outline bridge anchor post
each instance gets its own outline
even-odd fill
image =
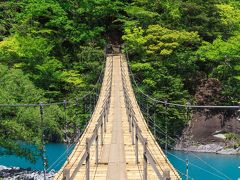
[[[95,162],[97,166],[98,164],[98,131],[97,124],[95,130],[96,136],[95,140],[96,146],[96,151],[95,149],[96,153],[96,161]]]
[[[170,171],[168,170],[164,170],[163,173],[163,180],[170,180],[171,179],[170,176]]]
[[[136,159],[136,163],[137,165],[139,161],[138,158],[138,134],[139,130],[138,132],[138,126],[136,126],[135,135],[135,151]]]
[[[86,176],[86,180],[89,180],[90,178],[90,151],[89,138],[86,138],[86,150],[87,154],[86,161],[86,173],[85,171]]]
[[[106,103],[106,119],[108,123],[108,119],[109,107],[109,96],[108,99]]]
[[[131,132],[132,136],[132,145],[134,145],[134,123],[132,118],[132,124],[131,122],[132,126],[131,130],[132,128],[132,134]]]
[[[101,123],[101,144],[103,147],[103,120]]]
[[[130,115],[129,122],[129,132],[131,132],[131,125],[132,119],[132,115]]]
[[[147,180],[147,154],[146,156],[147,150],[147,140],[145,137],[144,141],[143,152],[143,180]]]
[[[103,113],[102,119],[103,117],[104,127],[104,131],[106,134],[106,116],[105,107]]]
[[[70,178],[70,169],[64,169],[63,172],[63,180],[69,180]]]

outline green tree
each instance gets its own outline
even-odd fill
[[[201,61],[203,61],[207,64],[212,64],[211,69],[209,72],[209,75],[218,79],[222,82],[224,89],[223,95],[227,98],[225,103],[237,103],[239,99],[239,93],[240,68],[239,57],[240,59],[239,48],[239,44],[240,36],[238,35],[230,38],[226,41],[225,41],[220,38],[216,39],[212,44],[207,42],[202,46],[201,46],[197,52],[199,56]]]

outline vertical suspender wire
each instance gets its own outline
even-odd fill
[[[147,116],[149,116],[149,106],[148,99],[146,99],[147,107]],[[146,118],[148,127],[149,127],[149,122],[148,118]]]
[[[154,121],[154,127],[153,128],[154,132],[154,136],[156,139],[156,102],[154,102],[154,115],[153,113]]]
[[[96,87],[95,92],[95,101],[94,108],[95,108],[97,103],[99,92],[98,91],[98,87],[99,85],[98,82],[96,86],[95,89]]]
[[[67,152],[69,149],[69,143],[68,132],[68,128],[67,115],[67,111],[66,113],[67,107],[67,102],[65,99],[63,102],[64,109],[64,113],[65,127],[65,138],[67,145]],[[69,152],[67,155],[67,162],[68,160]]]
[[[89,113],[91,116],[92,112],[92,108],[93,104],[92,106],[93,100],[93,93],[92,91],[89,97],[89,104],[90,104],[89,109]]]
[[[188,150],[187,148],[187,152],[186,165],[186,180],[190,179],[189,178],[189,165],[188,154]],[[188,123],[190,120],[190,113],[189,115],[190,111],[190,107],[189,109],[190,104],[188,101],[186,104],[186,116]]]
[[[168,147],[168,122],[167,113],[168,107],[167,106],[167,102],[165,99],[164,105],[165,113],[164,113],[165,127],[165,151],[167,151]]]
[[[83,106],[84,110],[84,113],[86,116],[87,112],[86,101],[88,98],[88,96],[86,96],[85,98],[84,96],[83,103],[84,108]]]
[[[44,122],[44,108],[43,103],[40,103],[40,112],[41,128],[41,141],[42,145],[41,150],[41,154],[43,163],[44,179],[45,180],[46,180],[46,172],[47,160],[45,152],[46,152],[45,147],[45,143],[44,139],[45,137],[44,133],[45,129]]]
[[[94,109],[96,101],[96,93],[97,93],[95,88],[97,87],[94,87],[93,94],[93,109]]]
[[[97,102],[99,93],[98,90],[98,88],[99,84],[96,85],[95,96],[95,103],[94,107],[96,107]]]
[[[92,112],[92,92],[89,97],[89,113],[91,116]]]
[[[75,130],[77,133],[75,134],[77,134],[74,139],[74,142],[72,143],[76,143],[79,138],[80,138],[81,130],[80,125],[78,128],[78,124],[77,126],[75,122]],[[76,109],[75,113],[76,115],[76,119],[78,116],[78,108],[80,108],[79,101],[79,100],[77,97],[75,100],[76,104]]]

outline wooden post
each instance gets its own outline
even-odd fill
[[[129,132],[131,132],[131,125],[132,119],[132,115],[130,115],[129,122]]]
[[[95,127],[96,139],[95,137],[96,150],[95,149],[96,153],[96,157],[95,162],[97,166],[98,164],[98,130],[97,126]]]
[[[108,96],[107,109],[107,117],[109,115],[110,109],[110,95]],[[110,94],[110,91],[109,92]]]
[[[147,140],[145,137],[144,141],[143,152],[143,180],[147,180],[147,155],[146,157],[147,149]]]
[[[129,123],[130,119],[130,113],[128,104],[126,104],[126,110],[128,121]]]
[[[86,180],[89,180],[90,178],[90,149],[89,142],[89,138],[86,138],[86,150],[87,154],[86,161],[86,173],[85,171],[86,176]]]
[[[108,99],[104,107],[105,109],[105,111],[106,115],[105,113],[106,121],[107,123],[108,121],[108,107],[107,109],[108,103]]]
[[[113,73],[113,55],[112,57],[112,62],[111,66],[112,64],[111,69]]]
[[[131,132],[132,136],[132,145],[134,145],[134,121],[133,118],[131,124],[132,122],[132,129],[131,127],[132,130],[132,134]]]
[[[138,134],[139,130],[138,132],[138,126],[136,126],[135,131],[135,153],[136,159],[136,163],[137,165],[139,161],[138,160]]]
[[[171,179],[170,176],[170,171],[168,170],[164,170],[163,173],[163,180],[170,180]]]
[[[103,114],[102,118],[103,116],[104,127],[104,131],[106,134],[106,113],[104,108]]]
[[[63,180],[69,180],[70,178],[70,169],[64,169],[63,172]]]
[[[102,119],[101,124],[101,144],[103,147],[103,123],[104,123]]]

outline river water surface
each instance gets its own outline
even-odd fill
[[[169,151],[167,154],[168,158],[173,165],[179,172],[179,173],[183,179],[186,179],[185,175],[186,173],[186,161],[188,158],[189,164],[189,179],[202,180],[218,180],[225,179],[240,180],[240,155],[222,155],[210,153],[192,153],[190,152],[188,153],[180,151]]]
[[[240,156],[234,155],[218,155],[210,153],[189,153],[178,151],[168,151],[166,153],[170,161],[173,165],[179,172],[183,180],[187,178],[185,177],[186,171],[186,160],[188,159],[189,164],[188,168],[189,172],[189,179],[202,180],[218,180],[225,179],[240,180]],[[59,170],[65,161],[67,156],[66,149],[67,151],[67,146],[63,144],[46,144],[46,154],[48,159],[48,163],[50,167],[48,170],[54,169],[55,171]],[[0,164],[9,167],[13,167],[30,168],[34,170],[43,170],[43,164],[40,158],[37,161],[35,165],[26,160],[15,156],[0,156]]]

